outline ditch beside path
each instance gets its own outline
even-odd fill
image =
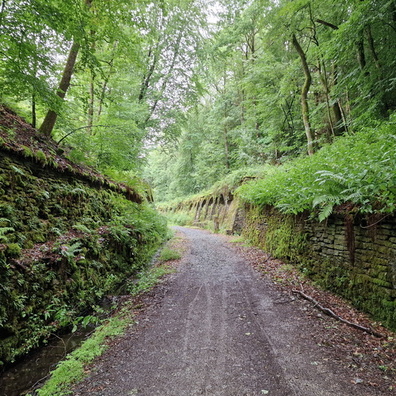
[[[176,227],[178,231],[183,233],[190,246],[178,268],[178,272],[157,288],[155,300],[139,318],[139,323],[134,326],[105,353],[94,365],[88,378],[76,387],[73,394],[77,396],[117,396],[140,395],[185,396],[202,395],[225,396],[253,396],[266,394],[270,396],[339,396],[356,395],[365,396],[380,394],[362,384],[354,384],[349,371],[329,358],[310,335],[310,324],[304,312],[305,303],[281,292],[249,265],[242,255],[235,250],[224,237],[200,230]]]

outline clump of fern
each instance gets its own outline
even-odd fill
[[[239,188],[237,192],[242,199],[256,205],[272,205],[284,212],[295,214],[308,211],[317,215],[319,220],[323,220],[330,215],[336,206],[345,203],[352,204],[356,210],[362,213],[390,213],[395,211],[396,205],[396,174],[394,170],[396,166],[396,137],[394,123],[390,121],[375,129],[366,129],[354,134],[339,138],[331,145],[326,146],[312,156],[297,159],[277,168],[267,174],[265,178],[247,183]]]
[[[10,220],[6,218],[0,218],[0,242],[7,243],[8,241],[7,234],[11,232],[14,232],[14,228],[7,226],[4,225],[10,223]]]

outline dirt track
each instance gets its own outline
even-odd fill
[[[156,302],[151,305],[136,325],[96,363],[89,377],[75,389],[74,396],[162,395],[183,396],[201,395],[248,396],[267,394],[271,396],[374,395],[364,387],[353,384],[348,372],[326,356],[310,335],[310,326],[303,312],[305,305],[302,301],[281,293],[249,266],[242,257],[223,238],[204,231],[182,228],[178,228],[187,238],[191,247],[179,267],[178,273],[172,276],[166,284],[157,288]]]

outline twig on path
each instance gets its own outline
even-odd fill
[[[344,319],[336,314],[331,309],[324,307],[317,301],[313,298],[301,291],[297,290],[292,290],[293,293],[298,294],[304,298],[305,299],[313,303],[315,307],[316,307],[321,311],[327,315],[336,319],[341,322],[346,324],[357,329],[365,332],[379,338],[384,338],[385,336],[383,334],[379,333],[374,330],[349,321],[345,319]]]

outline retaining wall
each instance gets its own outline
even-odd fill
[[[261,208],[239,204],[230,194],[226,199],[222,198],[208,197],[187,206],[181,204],[176,210],[188,211],[194,218],[196,224],[205,224],[224,229],[229,233],[241,233],[254,244],[264,249],[276,257],[296,265],[308,276],[323,286],[347,298],[357,307],[369,313],[392,329],[396,329],[396,217],[380,215],[366,216],[343,212],[332,214],[329,218],[321,223],[310,218],[308,214],[286,215],[271,207]]]

